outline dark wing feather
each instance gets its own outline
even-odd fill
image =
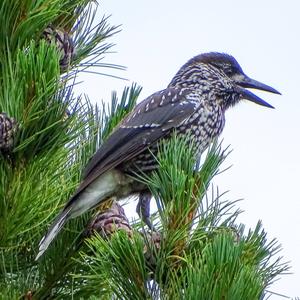
[[[147,98],[136,106],[134,110],[121,122],[109,137],[94,155],[88,164],[84,172],[83,180],[72,199],[99,176],[105,172],[115,167],[121,163],[129,160],[145,150],[159,139],[168,133],[171,128],[176,128],[194,113],[199,101],[195,95],[193,96],[189,90],[180,90],[171,88],[158,92]]]

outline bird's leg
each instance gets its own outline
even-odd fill
[[[139,193],[139,200],[136,209],[136,211],[143,222],[148,226],[150,230],[155,231],[157,231],[156,230],[150,219],[150,203],[152,195],[151,194],[149,190],[145,190]]]

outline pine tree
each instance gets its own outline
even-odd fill
[[[91,212],[70,222],[41,259],[35,262],[39,241],[54,217],[70,196],[80,181],[82,171],[88,160],[117,124],[134,107],[141,89],[137,84],[125,89],[119,99],[114,92],[109,105],[93,105],[87,97],[77,97],[72,93],[78,73],[87,71],[90,66],[122,69],[122,67],[101,62],[104,56],[113,45],[107,40],[119,30],[118,26],[110,26],[105,16],[98,24],[94,24],[97,5],[91,0],[25,0],[19,1],[3,0],[0,6],[1,21],[0,42],[0,217],[0,299],[233,299],[265,299],[268,288],[275,278],[286,271],[287,267],[276,254],[280,248],[275,240],[268,241],[259,221],[255,229],[246,233],[243,225],[237,223],[236,219],[240,212],[235,206],[235,201],[223,201],[223,196],[210,182],[218,173],[229,152],[215,141],[205,157],[199,162],[185,145],[185,141],[175,136],[170,142],[161,145],[157,158],[160,168],[150,176],[140,176],[136,178],[148,185],[157,203],[158,211],[153,217],[157,232],[149,232],[139,220],[128,221],[120,205],[115,203],[105,211]]]

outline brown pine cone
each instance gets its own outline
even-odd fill
[[[118,230],[123,230],[127,232],[128,236],[132,236],[132,229],[126,216],[124,210],[121,205],[120,205],[114,200],[111,207],[103,212],[98,212],[89,224],[87,230],[86,235],[91,236],[95,230],[97,232],[104,238],[108,238]]]
[[[61,54],[59,64],[60,62],[60,67],[62,72],[66,71],[70,65],[73,59],[75,54],[75,50],[73,41],[70,35],[66,32],[60,29],[56,29],[51,26],[48,26],[44,31],[42,35],[45,40],[51,44],[55,44],[57,48],[60,53]]]
[[[14,118],[8,117],[6,113],[0,113],[0,150],[7,152],[12,150],[14,143],[15,137],[18,127],[16,120]]]

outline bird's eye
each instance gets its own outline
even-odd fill
[[[224,64],[223,67],[224,68],[222,68],[226,75],[230,76],[234,74],[234,71],[232,66],[228,64]]]

